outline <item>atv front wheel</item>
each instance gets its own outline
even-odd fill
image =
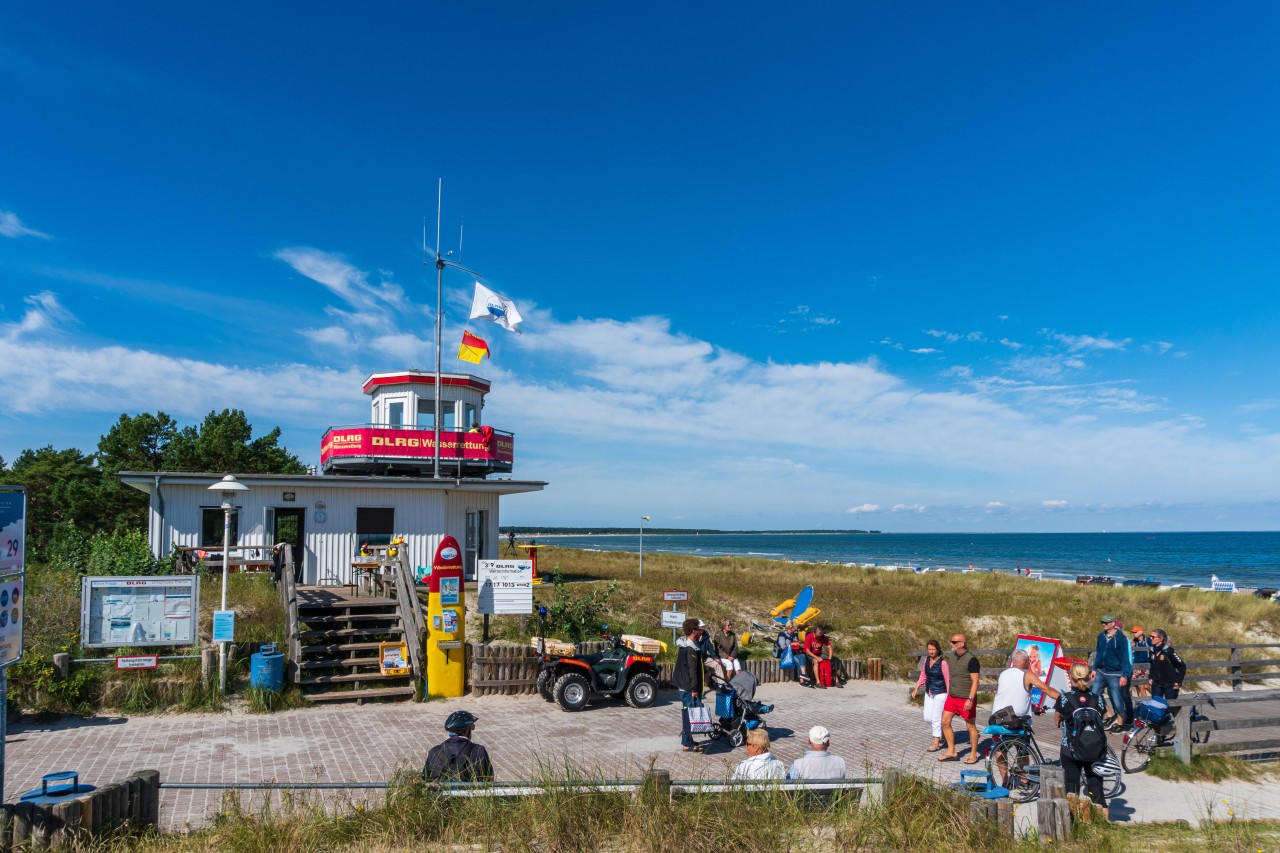
[[[576,673],[567,673],[559,678],[555,683],[553,691],[554,699],[564,711],[579,711],[586,707],[590,694],[590,687],[585,677]]]
[[[547,702],[554,702],[554,697],[553,690],[554,686],[552,677],[553,673],[552,670],[544,669],[539,672],[536,682],[537,693]]]
[[[629,682],[626,688],[624,697],[627,704],[634,708],[646,708],[652,705],[656,700],[658,684],[656,680],[650,675],[646,673],[637,673]]]

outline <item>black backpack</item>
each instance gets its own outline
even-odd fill
[[[1064,696],[1069,713],[1065,715],[1064,724],[1067,742],[1071,755],[1076,761],[1088,763],[1100,760],[1106,755],[1107,743],[1105,727],[1102,713],[1097,698],[1089,693],[1078,693],[1073,691]]]

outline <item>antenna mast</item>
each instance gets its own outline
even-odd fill
[[[434,253],[434,263],[437,273],[437,300],[435,350],[433,445],[433,479],[440,479],[440,426],[441,422],[442,338],[443,311],[442,306],[442,286],[443,272],[446,267],[454,268],[473,276],[478,279],[482,277],[479,273],[468,269],[453,261],[446,260],[440,252],[440,239],[442,196],[442,177],[438,181],[436,246]],[[424,217],[424,264],[428,263],[426,248],[426,223]],[[461,253],[461,229],[460,231],[459,256]]]

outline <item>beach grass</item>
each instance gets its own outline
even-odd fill
[[[739,631],[749,630],[751,620],[768,624],[770,608],[793,596],[808,583],[815,587],[813,605],[822,610],[818,621],[832,634],[837,654],[863,659],[881,657],[886,675],[904,678],[916,670],[912,652],[920,651],[930,638],[945,642],[952,631],[967,633],[970,649],[1011,648],[1018,633],[1061,639],[1066,648],[1093,648],[1102,614],[1118,615],[1126,625],[1166,628],[1175,646],[1244,643],[1280,643],[1280,605],[1250,596],[1200,591],[1078,585],[995,573],[916,573],[738,557],[701,557],[646,552],[643,577],[639,576],[637,554],[545,547],[539,559],[541,575],[561,574],[569,583],[619,582],[609,608],[616,627],[658,638],[669,637],[670,631],[659,626],[663,590],[689,591],[687,611],[711,624],[730,617]],[[509,616],[490,629],[520,640]],[[1225,659],[1225,651],[1188,652],[1187,660]],[[1275,657],[1274,650],[1244,650],[1244,659]]]

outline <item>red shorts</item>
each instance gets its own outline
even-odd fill
[[[948,695],[945,701],[943,708],[944,713],[950,712],[968,722],[974,722],[976,714],[976,703],[972,704],[966,709],[965,705],[969,700]]]

